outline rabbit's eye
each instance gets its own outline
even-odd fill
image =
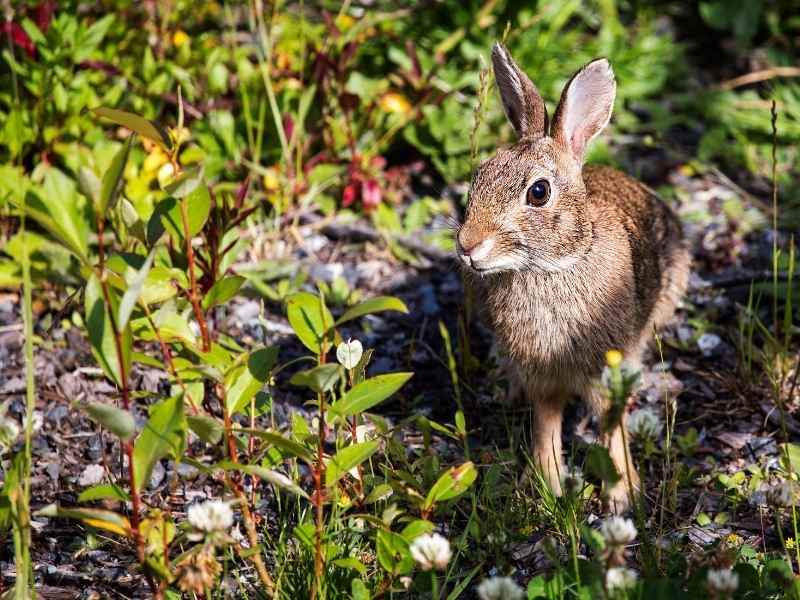
[[[550,185],[548,181],[544,179],[539,179],[530,186],[527,191],[526,198],[529,205],[536,207],[540,207],[547,203],[550,196]]]

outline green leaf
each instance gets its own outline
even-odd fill
[[[331,406],[330,410],[337,415],[346,417],[366,411],[388,398],[398,390],[414,375],[410,372],[401,372],[375,376],[356,385],[348,391],[341,399]]]
[[[271,371],[277,359],[279,349],[276,345],[254,351],[246,355],[225,374],[226,400],[226,405],[231,415],[243,410],[244,408],[269,379]]]
[[[101,193],[102,183],[91,169],[83,165],[79,170],[78,175],[78,186],[81,193],[89,199],[93,206],[97,207],[99,205]]]
[[[296,373],[290,378],[290,383],[294,385],[308,387],[318,393],[323,393],[332,389],[335,384],[339,381],[341,373],[341,369],[340,365],[333,363],[328,363],[303,371]]]
[[[378,531],[376,542],[377,555],[380,565],[389,573],[396,576],[403,575],[411,573],[413,566],[413,559],[410,553],[409,542],[397,533],[382,529]]]
[[[202,440],[212,445],[218,444],[222,439],[224,432],[224,425],[217,419],[207,415],[190,415],[186,417],[189,428]]]
[[[367,574],[367,569],[365,565],[359,560],[355,558],[349,557],[347,558],[342,558],[332,561],[334,565],[344,568],[350,569],[356,571],[363,576]],[[369,596],[365,596],[366,600],[369,600]],[[360,581],[359,579],[354,581]]]
[[[163,186],[163,190],[173,197],[179,199],[184,198],[197,189],[203,180],[203,172],[202,165],[197,165],[184,170],[176,177]]]
[[[203,299],[202,304],[203,309],[207,310],[215,306],[223,304],[234,297],[246,280],[246,278],[241,276],[236,275],[223,278],[214,283],[214,284]]]
[[[117,326],[119,330],[125,330],[133,310],[140,297],[154,259],[154,252],[151,252],[147,257],[143,265],[128,283],[128,287],[124,294],[120,303],[117,321]]]
[[[88,403],[83,406],[91,419],[124,441],[132,439],[136,431],[135,420],[131,413],[123,409],[100,403]]]
[[[366,586],[362,580],[358,579],[353,579],[351,582],[351,600],[370,600],[370,595],[368,590]],[[346,560],[344,559],[338,559],[341,560]]]
[[[257,477],[274,485],[306,499],[310,499],[307,493],[288,477],[280,472],[257,465],[250,465],[235,463],[226,461],[217,465],[227,470],[236,470]]]
[[[154,245],[165,231],[183,248],[184,230],[180,201],[187,202],[187,218],[190,237],[194,237],[201,231],[207,220],[211,209],[211,197],[205,185],[196,188],[182,200],[171,197],[166,198],[157,204],[148,224],[147,233],[148,244]]]
[[[186,423],[183,410],[183,395],[177,395],[152,406],[150,417],[135,443],[134,452],[135,485],[137,490],[141,490],[143,486],[149,483],[153,467],[157,461],[167,456],[178,459],[182,453],[185,439]]]
[[[464,493],[473,483],[477,476],[477,470],[472,462],[467,462],[457,467],[452,467],[445,472],[436,482],[427,495],[423,508],[427,510],[431,508],[436,503],[454,498]]]
[[[251,435],[279,449],[291,457],[298,457],[310,463],[316,459],[309,449],[295,441],[285,437],[275,432],[264,431],[251,429],[241,429],[240,432],[247,435]]]
[[[401,534],[409,543],[421,535],[433,532],[434,526],[432,522],[421,519],[416,519],[405,526],[401,532]]]
[[[55,504],[51,504],[34,513],[37,516],[52,518],[56,517],[60,518],[77,519],[91,526],[101,529],[108,530],[123,536],[130,536],[131,531],[131,527],[127,517],[108,510],[83,508],[64,508],[60,507]]]
[[[352,445],[341,449],[332,457],[329,460],[326,466],[325,479],[325,483],[326,487],[331,487],[337,483],[345,474],[371,457],[376,452],[379,447],[379,441],[374,440]]]
[[[130,501],[130,496],[124,489],[114,484],[101,484],[85,489],[78,497],[78,502],[87,502],[102,499],[108,499],[117,500],[122,502],[126,502]]]
[[[134,136],[132,135],[127,138],[123,147],[114,157],[111,162],[109,168],[103,176],[101,189],[97,204],[95,208],[99,217],[105,218],[106,212],[114,208],[116,204],[123,181],[124,169],[128,159],[132,142]]]
[[[590,445],[586,455],[585,466],[586,472],[598,478],[607,484],[612,485],[620,480],[620,475],[617,471],[609,455],[607,448],[596,444]]]
[[[165,150],[169,151],[169,145],[166,138],[156,125],[141,116],[125,111],[103,107],[89,110],[96,116],[106,118],[119,125],[123,126],[161,146]]]
[[[308,349],[317,354],[322,353],[322,343],[333,324],[333,317],[317,295],[306,292],[299,292],[289,296],[287,300],[287,317],[292,327],[300,340]]]
[[[121,382],[120,362],[117,355],[117,349],[109,312],[104,300],[101,284],[93,273],[88,280],[85,290],[85,319],[89,340],[94,356],[108,377],[119,386]],[[129,373],[131,361],[132,338],[129,327],[121,332],[122,362],[124,370]],[[114,290],[110,287],[108,292],[112,305],[112,311],[118,314],[118,300]]]
[[[387,296],[382,296],[366,300],[348,309],[335,323],[337,326],[365,315],[389,310],[402,312],[407,314],[408,310],[405,304],[399,298]]]

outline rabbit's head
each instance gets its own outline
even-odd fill
[[[458,254],[463,262],[480,274],[508,271],[560,271],[568,269],[592,244],[592,227],[587,215],[587,195],[582,176],[582,170],[587,144],[609,123],[617,87],[610,64],[604,58],[592,61],[575,74],[566,85],[551,125],[542,96],[501,44],[495,44],[492,53],[493,69],[505,112],[518,137],[516,144],[500,150],[478,168],[473,178],[465,220],[457,235]]]

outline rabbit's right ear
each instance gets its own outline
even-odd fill
[[[547,130],[547,114],[544,102],[536,87],[515,62],[506,48],[499,43],[495,43],[492,50],[492,60],[495,77],[506,116],[520,139],[527,137],[536,137],[544,135]]]

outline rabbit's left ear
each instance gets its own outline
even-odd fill
[[[559,143],[566,146],[579,163],[582,163],[586,149],[590,141],[601,132],[610,120],[616,93],[616,83],[610,63],[605,59],[598,59],[589,63],[576,73],[564,89],[555,114],[551,135]]]
[[[547,123],[548,119],[545,104],[536,87],[513,59],[507,49],[501,43],[495,43],[492,50],[492,58],[493,68],[504,111],[519,138],[546,136]]]

